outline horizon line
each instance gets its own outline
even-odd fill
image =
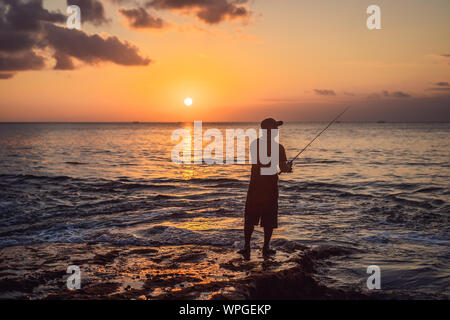
[[[167,124],[188,123],[192,123],[195,121],[201,121],[204,123],[260,123],[260,121],[210,121],[195,120],[191,121],[0,121],[0,124]],[[378,120],[371,121],[357,120],[340,120],[335,123],[370,123],[385,124],[390,123],[394,124],[405,123],[450,123],[450,121],[400,121]],[[285,124],[290,123],[317,123],[326,122],[330,120],[299,120],[297,121],[283,121]]]

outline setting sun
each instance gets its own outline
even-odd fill
[[[188,97],[187,96],[184,100],[184,104],[187,106],[191,106],[193,102],[192,98]]]

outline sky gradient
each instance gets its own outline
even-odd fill
[[[0,121],[259,121],[268,116],[288,121],[326,121],[347,104],[353,107],[343,120],[351,121],[450,121],[450,2],[446,0],[419,1],[415,0],[366,1],[362,0],[278,1],[263,0],[245,1],[223,0],[80,0],[22,1],[0,0]],[[69,30],[65,26],[67,4],[77,4],[81,7],[82,30]],[[374,3],[381,7],[381,30],[368,30],[366,26],[366,7]],[[187,108],[182,101],[189,96],[195,103]]]

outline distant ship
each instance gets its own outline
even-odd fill
[[[137,121],[133,121],[132,123],[135,124],[139,124],[141,122]]]
[[[378,120],[377,123],[386,123],[386,121],[382,120]]]

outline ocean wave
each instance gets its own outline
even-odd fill
[[[362,238],[369,242],[386,244],[387,243],[403,243],[405,242],[410,243],[414,243],[424,245],[450,245],[450,237],[443,235],[439,236],[435,235],[430,235],[425,233],[412,231],[410,232],[403,232],[386,231]]]
[[[0,181],[3,180],[9,182],[22,182],[28,180],[52,180],[56,181],[73,180],[78,180],[78,179],[67,176],[44,176],[25,174],[0,174]]]
[[[314,181],[302,181],[300,182],[288,182],[290,183],[285,182],[281,184],[281,188],[284,190],[288,191],[293,190],[295,191],[300,190],[304,190],[309,188],[313,189],[317,189],[321,190],[326,189],[347,189],[352,187],[350,185],[346,185],[335,183],[330,183]]]
[[[25,237],[19,235],[1,239],[0,242],[0,247],[35,244],[40,243],[106,243],[116,245],[155,246],[159,246],[164,245],[168,246],[173,245],[191,245],[196,244],[200,245],[223,246],[232,246],[237,238],[241,236],[241,230],[218,230],[198,232],[186,229],[161,225],[156,225],[136,232],[132,234],[125,232],[111,232],[106,230],[91,232],[61,225],[58,225]]]
[[[74,165],[86,165],[89,163],[84,162],[72,161],[66,161],[65,164]]]
[[[403,205],[418,208],[430,209],[436,207],[429,201],[425,201],[427,200],[422,201],[407,199],[394,195],[389,195],[386,197],[394,201]]]
[[[437,193],[437,192],[445,190],[444,188],[438,187],[421,187],[416,190],[415,190],[411,193]]]

